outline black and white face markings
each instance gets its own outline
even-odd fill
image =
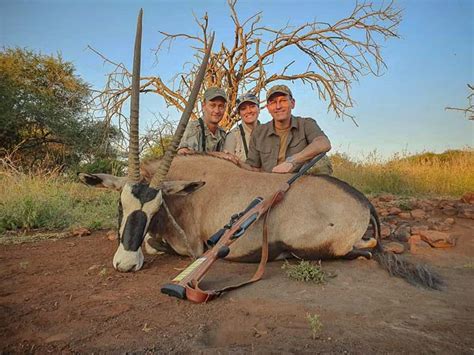
[[[119,246],[114,256],[113,264],[116,269],[124,272],[133,270],[137,271],[142,267],[144,258],[141,248],[142,243],[152,217],[158,212],[162,202],[162,191],[154,189],[145,184],[136,183],[134,184],[126,184],[123,188],[119,205]]]

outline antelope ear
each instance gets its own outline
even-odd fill
[[[125,177],[119,177],[107,174],[102,174],[100,173],[96,174],[78,173],[78,177],[80,181],[87,185],[96,187],[97,188],[103,188],[121,191],[123,187],[127,180]]]
[[[167,181],[162,183],[162,192],[166,195],[175,195],[184,196],[189,194],[199,189],[206,184],[202,181]]]

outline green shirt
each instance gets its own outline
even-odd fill
[[[191,149],[197,152],[203,152],[202,141],[202,130],[198,120],[194,120],[189,122],[179,145],[178,149],[182,148],[186,148]],[[222,128],[218,127],[215,134],[211,132],[204,122],[205,144],[206,152],[218,151],[222,151],[226,134]]]
[[[250,140],[248,157],[246,163],[254,167],[260,168],[264,171],[271,172],[274,167],[278,165],[278,154],[280,150],[280,137],[276,134],[272,120],[255,128],[253,132]],[[292,116],[291,121],[291,127],[286,142],[286,158],[300,152],[316,138],[325,135],[314,119]],[[325,156],[310,170],[314,173],[319,173],[332,174],[332,167],[329,159]]]

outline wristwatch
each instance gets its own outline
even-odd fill
[[[294,166],[296,165],[295,159],[294,156],[288,156],[285,160],[285,162],[290,163]]]

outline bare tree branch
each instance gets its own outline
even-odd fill
[[[468,102],[468,107],[464,108],[446,107],[445,110],[454,110],[464,112],[465,116],[470,120],[474,120],[474,85],[468,84],[467,85],[468,89],[470,89],[471,93],[467,96]]]
[[[227,90],[229,104],[221,126],[228,129],[238,118],[233,110],[238,95],[249,90],[257,94],[277,81],[297,81],[310,87],[320,99],[327,103],[328,111],[333,111],[338,117],[355,119],[348,111],[354,104],[351,94],[351,84],[366,75],[381,75],[386,66],[381,53],[381,44],[386,40],[398,37],[397,31],[401,18],[401,11],[396,8],[393,2],[376,6],[371,3],[356,3],[352,11],[349,15],[333,24],[317,21],[293,26],[289,23],[278,29],[271,28],[261,25],[262,13],[259,12],[243,20],[238,17],[237,0],[228,0],[231,21],[234,28],[233,42],[229,45],[223,44],[211,55],[202,91],[211,86],[221,86]],[[172,34],[160,30],[162,37],[155,52],[158,59],[165,49],[170,50],[175,40],[185,40],[190,42],[190,47],[196,50],[193,62],[185,64],[181,73],[176,74],[168,86],[161,77],[142,77],[141,92],[152,92],[162,96],[167,105],[183,111],[189,91],[206,47],[209,33],[209,19],[207,13],[201,18],[194,15],[194,19],[200,31],[200,36],[183,33]],[[114,63],[116,70],[109,74],[107,83],[103,91],[95,97],[108,119],[121,116],[122,107],[129,96],[130,74],[122,65]],[[283,52],[295,58],[288,63],[280,64]],[[113,62],[93,50],[109,63]]]

